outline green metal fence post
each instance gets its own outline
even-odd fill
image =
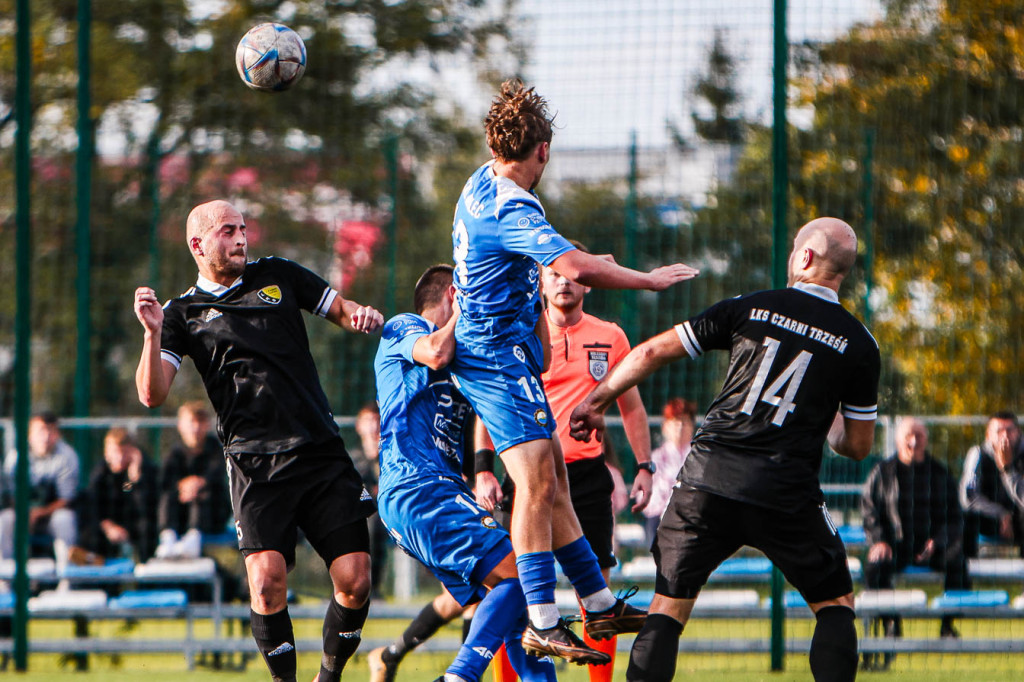
[[[91,394],[91,252],[91,174],[94,150],[93,126],[91,115],[91,0],[78,0],[78,31],[77,42],[79,79],[77,89],[78,118],[77,123],[78,147],[76,155],[76,305],[77,336],[74,390],[74,417],[86,417],[90,414]],[[82,462],[82,480],[85,481],[91,468],[90,442],[87,433],[81,430],[76,433],[75,445]]]
[[[639,218],[637,184],[638,180],[637,147],[637,137],[635,129],[631,134],[629,154],[629,164],[628,187],[625,205],[625,252],[623,256],[623,266],[637,270],[638,264],[637,251],[637,233],[639,225]],[[620,318],[631,345],[638,343],[637,307],[637,292],[633,290],[626,290],[621,293],[622,306]]]
[[[873,163],[875,136],[874,128],[868,128],[865,132],[865,149],[863,163],[863,188],[864,232],[863,240],[865,245],[865,252],[863,268],[865,285],[864,302],[864,324],[870,329],[872,315],[871,298],[873,283],[874,237],[873,176]]]
[[[781,288],[787,284],[788,240],[787,213],[788,172],[787,87],[788,43],[786,25],[786,0],[774,0],[773,127],[773,260],[772,267],[774,288]],[[771,611],[771,635],[770,654],[772,671],[784,670],[785,642],[785,612],[783,600],[784,582],[778,567],[773,566],[771,585],[772,604]]]
[[[16,568],[14,577],[15,607],[13,622],[13,654],[16,671],[25,671],[27,667],[28,578],[27,573],[29,530],[28,526],[29,500],[29,459],[27,431],[31,405],[30,366],[31,283],[30,150],[31,117],[30,96],[31,60],[31,20],[29,8],[30,0],[16,0],[16,80],[15,105],[16,134],[15,149],[16,187],[16,282],[14,412],[18,458],[15,476],[15,528],[14,539]]]
[[[388,175],[388,189],[391,199],[390,216],[388,224],[388,252],[389,256],[388,285],[388,293],[386,313],[386,319],[397,314],[396,289],[397,245],[397,221],[399,200],[398,195],[398,135],[390,135],[385,142],[385,152]]]

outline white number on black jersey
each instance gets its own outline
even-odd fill
[[[772,423],[781,427],[787,416],[795,410],[795,398],[808,366],[813,356],[809,351],[801,351],[797,356],[775,379],[762,394],[762,390],[767,380],[781,342],[771,337],[765,337],[763,344],[767,348],[741,410],[745,414],[751,415],[759,400],[777,407]],[[781,398],[778,393],[785,388],[785,393]]]

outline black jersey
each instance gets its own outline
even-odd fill
[[[878,345],[865,327],[840,305],[834,290],[815,285],[800,284],[792,288],[760,292],[721,302],[675,328],[688,354],[695,358],[710,349],[730,349],[730,363],[724,387],[711,405],[678,477],[682,482],[723,496],[781,510],[791,509],[812,499],[822,501],[818,477],[825,439],[838,408],[848,419],[875,420],[880,360]]]
[[[216,295],[194,287],[164,306],[165,316],[161,341],[162,357],[178,366],[185,355],[191,357],[201,376],[218,418],[218,431],[226,453],[274,454],[338,437],[338,430],[311,356],[302,309],[324,317],[337,294],[322,277],[289,260],[271,257],[247,263],[239,283]]]

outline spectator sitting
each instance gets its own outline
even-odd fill
[[[156,555],[161,558],[182,557],[194,558],[199,555],[203,535],[215,535],[223,532],[231,515],[231,505],[222,445],[211,431],[211,415],[200,400],[184,403],[178,410],[177,426],[180,442],[173,446],[163,464],[160,477],[159,525],[160,529],[160,542]]]
[[[82,545],[104,558],[132,557],[139,562],[144,562],[152,557],[156,547],[157,531],[156,509],[158,496],[157,468],[146,459],[130,434],[122,427],[112,427],[104,438],[104,459],[96,465],[90,477],[87,509],[82,528]]]
[[[977,556],[978,533],[1015,544],[1024,556],[1024,503],[1015,498],[1015,481],[1024,476],[1024,444],[1015,414],[1011,412],[997,412],[988,421],[985,442],[970,449],[965,459],[959,491],[967,528],[965,539],[969,556]]]
[[[864,574],[868,589],[893,589],[895,574],[910,566],[926,566],[945,573],[945,590],[971,589],[962,548],[963,523],[955,482],[944,466],[927,453],[927,432],[922,422],[913,418],[901,418],[896,425],[897,455],[878,463],[870,473],[864,487],[861,505],[866,537],[869,549]],[[886,634],[898,636],[902,633],[899,617],[884,618]],[[952,616],[944,616],[940,631],[942,637],[956,637]]]
[[[79,471],[79,456],[61,437],[56,416],[48,411],[32,416],[28,424],[29,473],[30,485],[29,532],[38,535],[46,535],[68,547],[75,545],[77,534],[77,521],[73,506],[77,494]],[[14,556],[14,534],[15,512],[13,508],[15,472],[17,452],[13,450],[6,458],[4,469],[4,486],[0,516],[0,558],[8,559]]]
[[[657,528],[676,483],[676,478],[690,449],[690,442],[695,432],[696,402],[676,397],[669,400],[664,407],[661,431],[663,440],[661,445],[651,453],[651,460],[657,466],[652,478],[652,487],[650,504],[642,511],[645,517],[645,534],[649,547],[653,541]]]

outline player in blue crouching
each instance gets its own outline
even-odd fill
[[[465,427],[473,414],[470,405],[454,386],[446,366],[453,356],[455,320],[452,266],[438,265],[429,268],[417,283],[414,296],[416,314],[401,314],[386,322],[374,364],[381,417],[380,473],[378,504],[380,516],[397,544],[432,570],[451,595],[463,606],[480,601],[466,641],[440,682],[477,682],[503,642],[517,672],[526,681],[545,682],[556,679],[551,658],[539,659],[526,656],[519,642],[527,622],[525,597],[518,579],[510,535],[479,505],[461,476]]]

